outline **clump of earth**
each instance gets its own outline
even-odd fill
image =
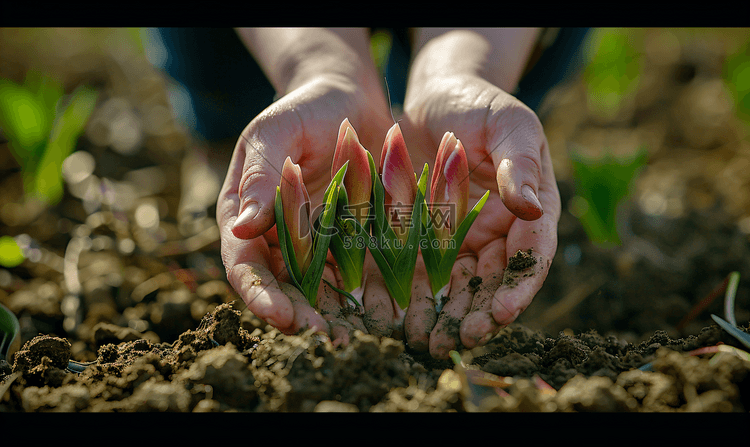
[[[241,312],[228,303],[217,307],[197,330],[187,330],[173,343],[153,343],[143,339],[101,345],[93,362],[74,364],[81,373],[68,370],[72,346],[66,339],[45,335],[32,338],[15,354],[11,373],[3,378],[1,408],[5,411],[230,411],[386,411],[747,411],[750,379],[748,362],[730,353],[707,356],[690,356],[688,352],[701,347],[735,343],[721,328],[709,327],[696,336],[673,340],[662,331],[635,346],[591,331],[574,336],[564,334],[551,338],[518,324],[510,324],[485,346],[464,352],[460,362],[440,361],[409,351],[402,341],[357,332],[349,346],[334,349],[330,343],[311,334],[285,335],[269,327],[252,336]],[[637,369],[650,362],[649,371]]]

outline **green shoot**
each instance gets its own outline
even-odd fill
[[[750,348],[750,334],[745,333],[737,327],[736,320],[734,314],[734,305],[736,293],[739,283],[740,275],[737,271],[730,273],[728,279],[728,283],[725,296],[725,320],[713,314],[711,316],[714,321],[721,327],[748,348]]]
[[[0,125],[9,140],[9,146],[23,172],[25,190],[27,197],[35,197],[49,204],[57,203],[63,195],[62,178],[62,164],[65,158],[73,152],[78,138],[82,132],[95,105],[99,93],[84,85],[76,89],[68,98],[64,98],[64,92],[61,84],[52,78],[32,71],[27,76],[23,84],[18,85],[8,80],[0,80]]]
[[[322,213],[318,216],[314,226],[313,245],[313,257],[307,270],[303,272],[297,262],[292,241],[292,236],[284,220],[284,209],[280,187],[277,187],[275,206],[276,225],[280,248],[284,262],[291,277],[294,286],[300,290],[312,306],[316,305],[318,289],[321,281],[330,242],[334,229],[333,225],[336,212],[336,202],[339,196],[340,184],[347,167],[346,163],[331,181],[324,195],[324,208]]]
[[[632,184],[640,170],[645,165],[647,158],[647,153],[642,147],[635,155],[625,158],[617,158],[608,152],[598,158],[586,157],[580,154],[572,153],[571,157],[576,187],[576,194],[571,205],[571,212],[578,217],[591,241],[600,244],[621,244],[617,229],[618,206],[631,192]]]
[[[728,57],[725,63],[724,70],[724,78],[733,96],[738,117],[746,123],[750,123],[750,40],[738,52]]]
[[[625,98],[634,93],[639,85],[641,69],[641,64],[638,52],[632,42],[635,35],[633,30],[614,28],[596,29],[590,38],[588,51],[589,62],[584,73],[587,90],[587,98],[590,110],[605,119],[609,119],[617,115]]]
[[[373,202],[374,219],[371,226],[372,230],[372,237],[367,239],[367,245],[384,279],[391,296],[403,311],[408,307],[411,296],[411,289],[417,254],[419,250],[422,233],[421,226],[423,207],[417,204],[422,204],[424,200],[429,166],[425,165],[417,183],[418,187],[411,217],[411,226],[406,241],[402,245],[389,223],[385,210],[383,185],[376,173],[372,159],[370,159],[373,176]],[[353,222],[358,231],[364,231],[355,219]]]

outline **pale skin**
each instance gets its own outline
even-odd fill
[[[435,358],[447,358],[450,349],[482,345],[503,326],[515,320],[541,287],[556,249],[560,202],[543,128],[534,113],[509,94],[519,80],[538,32],[534,29],[448,30],[431,29],[415,32],[415,58],[410,71],[403,116],[399,120],[414,166],[419,172],[426,162],[432,167],[441,137],[450,130],[463,142],[469,160],[470,208],[488,188],[491,196],[466,239],[453,271],[449,300],[440,316],[436,314],[423,262],[418,258],[411,303],[404,318],[404,336],[413,349],[430,352]],[[391,335],[400,315],[375,267],[370,265],[363,299],[368,320],[341,312],[347,303],[323,283],[319,291],[317,312],[291,287],[279,284],[289,280],[276,241],[272,203],[285,157],[300,165],[313,206],[320,203],[329,179],[338,128],[345,117],[353,124],[364,147],[372,153],[377,166],[385,135],[394,122],[369,52],[369,37],[366,29],[246,29],[237,31],[281,97],[247,126],[237,143],[216,210],[222,237],[222,254],[228,278],[253,313],[286,333],[296,333],[309,327],[328,335],[335,345],[348,342],[353,330],[360,329],[379,335]],[[501,285],[508,258],[518,250],[532,249],[538,261],[533,274],[512,287]],[[323,278],[338,284],[334,260],[330,257]],[[474,275],[484,279],[477,289],[467,286]],[[254,203],[259,210],[253,217]]]

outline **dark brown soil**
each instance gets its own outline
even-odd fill
[[[558,90],[543,117],[551,148],[560,148],[555,161],[563,203],[558,250],[543,288],[518,321],[504,328],[483,347],[459,350],[460,360],[435,360],[395,339],[356,332],[350,345],[336,347],[310,334],[284,335],[250,313],[226,282],[220,255],[212,201],[186,203],[199,179],[214,181],[201,186],[210,189],[222,181],[228,149],[193,143],[174,122],[157,131],[144,126],[142,144],[133,154],[123,154],[102,143],[93,126],[81,140],[79,150],[93,155],[97,165],[89,180],[95,187],[86,195],[70,185],[58,206],[40,210],[24,204],[19,191],[20,173],[0,180],[0,233],[27,236],[30,257],[18,267],[0,270],[0,301],[19,316],[23,346],[0,372],[0,412],[64,411],[291,412],[503,411],[508,412],[747,412],[750,407],[750,363],[728,352],[691,356],[693,350],[722,344],[747,349],[711,321],[710,314],[724,315],[720,296],[692,321],[677,327],[694,306],[713,291],[732,270],[742,273],[736,301],[736,319],[746,333],[750,319],[750,230],[747,194],[750,176],[731,167],[748,158],[746,146],[719,143],[680,124],[684,95],[701,95],[701,79],[715,77],[711,57],[688,46],[668,67],[653,62],[644,69],[666,85],[635,105],[628,114],[602,122],[587,114],[579,82]],[[576,193],[564,161],[566,141],[584,141],[596,148],[601,132],[635,138],[655,138],[655,131],[663,137],[650,146],[651,158],[623,212],[623,246],[607,248],[591,244],[568,204]],[[136,63],[104,53],[91,55],[91,65],[110,68],[85,75],[105,86],[102,102],[117,96],[126,97],[133,114],[144,122],[147,109],[166,100],[162,78],[149,70],[130,71]],[[520,282],[536,263],[533,253],[520,251],[511,258],[506,274]],[[64,267],[73,253],[79,253],[76,262],[80,292],[70,293]],[[670,70],[691,63],[702,76],[690,82]],[[667,210],[681,202],[678,212],[654,214],[657,193],[665,193]],[[153,96],[131,93],[130,84],[153,86]],[[12,167],[14,160],[0,149],[0,170]],[[151,210],[158,216],[156,227],[138,219]],[[712,176],[726,171],[734,192]],[[694,168],[687,160],[700,160],[704,170]],[[24,51],[12,53],[22,67]],[[478,288],[483,280],[474,277],[469,287]],[[94,115],[94,122],[106,124],[106,116]],[[74,368],[83,372],[66,371],[70,359]]]
[[[511,287],[515,287],[519,281],[526,277],[534,275],[534,271],[532,267],[537,264],[537,260],[533,255],[533,249],[530,248],[526,251],[518,250],[515,255],[514,255],[509,258],[507,267],[504,273],[503,283]]]

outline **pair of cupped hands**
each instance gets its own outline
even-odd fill
[[[384,280],[369,254],[365,266],[364,315],[343,311],[350,305],[345,298],[321,281],[315,310],[292,284],[279,249],[274,213],[276,186],[280,184],[282,167],[287,157],[300,166],[312,207],[322,203],[323,194],[330,181],[332,162],[340,125],[347,118],[355,129],[362,145],[371,152],[377,167],[386,135],[394,123],[382,84],[372,63],[358,44],[322,30],[290,39],[288,48],[301,47],[297,52],[268,53],[268,36],[250,30],[240,33],[281,97],[248,124],[236,145],[216,208],[221,234],[221,251],[229,282],[255,315],[288,335],[312,328],[329,336],[334,345],[348,343],[355,329],[379,336],[403,336],[412,349],[429,352],[434,358],[447,358],[449,352],[461,346],[471,348],[487,342],[500,328],[514,321],[529,304],[544,282],[557,246],[557,224],[561,207],[547,142],[539,119],[532,111],[505,91],[513,87],[513,79],[505,86],[483,73],[486,69],[463,59],[478,53],[477,62],[491,52],[485,39],[470,32],[447,33],[424,46],[412,64],[403,111],[398,123],[414,166],[419,172],[426,162],[432,170],[440,141],[447,130],[454,133],[465,148],[469,166],[469,210],[488,189],[491,194],[466,237],[452,272],[448,301],[438,316],[423,261],[418,257],[413,279],[411,302],[404,315],[388,292]],[[502,282],[509,258],[518,251],[531,248],[537,260],[534,273],[514,285]],[[322,278],[343,289],[333,257],[329,254]],[[479,287],[469,283],[475,275],[483,279]],[[283,48],[285,42],[281,36],[274,42]]]

